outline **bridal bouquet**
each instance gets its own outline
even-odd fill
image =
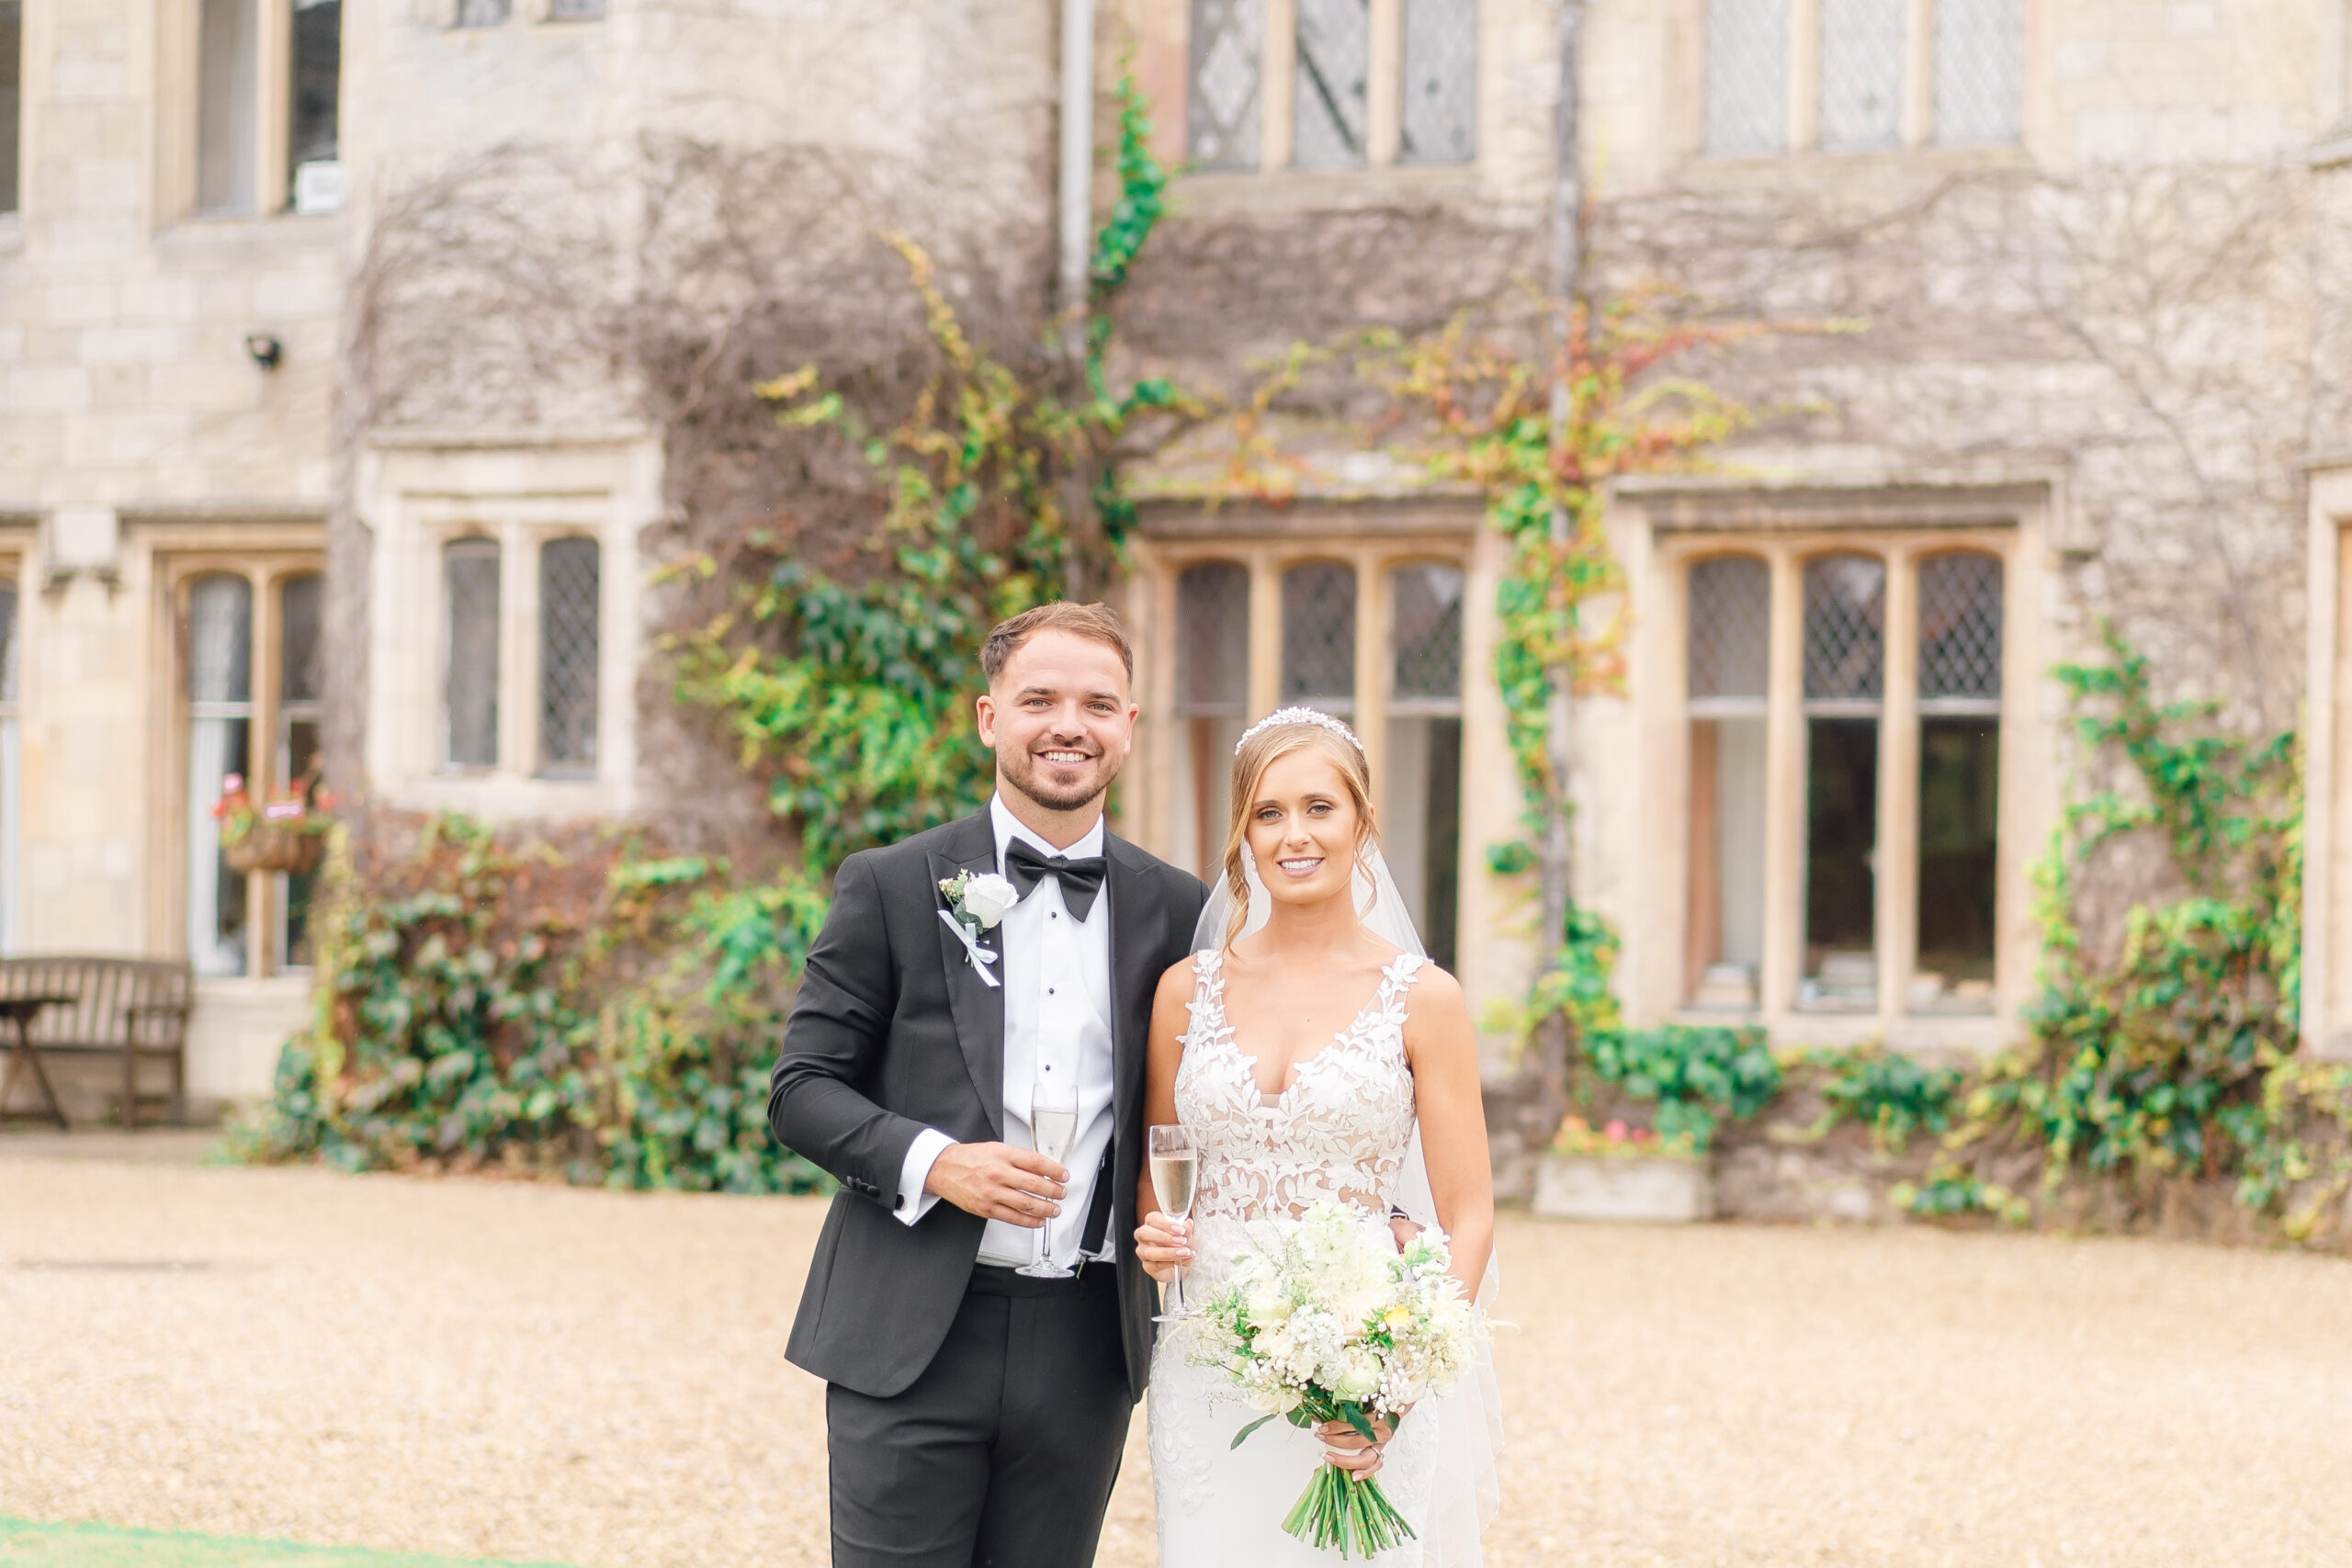
[[[1200,1308],[1189,1356],[1198,1364],[1224,1368],[1248,1403],[1266,1414],[1240,1428],[1233,1446],[1278,1416],[1305,1429],[1325,1421],[1345,1421],[1372,1442],[1375,1415],[1396,1424],[1412,1404],[1450,1392],[1468,1364],[1484,1325],[1448,1270],[1451,1258],[1442,1232],[1425,1231],[1399,1252],[1390,1231],[1351,1206],[1318,1201],[1276,1245],[1239,1255],[1227,1287]],[[1358,1481],[1328,1462],[1321,1466],[1283,1524],[1286,1532],[1315,1546],[1369,1557],[1416,1534],[1373,1479]]]

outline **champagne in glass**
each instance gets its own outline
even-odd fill
[[[1193,1201],[1198,1160],[1197,1145],[1191,1129],[1177,1125],[1155,1125],[1148,1129],[1148,1159],[1154,1193],[1162,1214],[1172,1219],[1188,1219]],[[1192,1315],[1182,1292],[1182,1269],[1181,1264],[1175,1267],[1169,1310],[1156,1321],[1177,1321]]]
[[[1036,1088],[1029,1119],[1034,1150],[1066,1168],[1078,1133],[1078,1114],[1073,1087],[1067,1099],[1057,1093],[1055,1088],[1041,1082]],[[1072,1277],[1073,1271],[1052,1263],[1049,1257],[1049,1235],[1052,1225],[1051,1220],[1037,1228],[1035,1258],[1015,1271],[1027,1277],[1062,1279]]]

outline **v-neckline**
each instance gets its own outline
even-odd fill
[[[1254,1071],[1259,1057],[1241,1049],[1238,1030],[1232,1020],[1226,988],[1229,976],[1224,972],[1224,954],[1220,954],[1216,1002],[1227,1043],[1243,1064],[1261,1111],[1277,1110],[1302,1081],[1306,1069],[1333,1051],[1343,1047],[1356,1033],[1367,1016],[1381,1004],[1394,980],[1393,969],[1408,955],[1402,953],[1380,967],[1379,978],[1372,994],[1326,1043],[1306,1057],[1290,1064],[1291,1080],[1272,1095],[1265,1092]]]

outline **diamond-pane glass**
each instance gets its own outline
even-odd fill
[[[1690,569],[1688,649],[1689,693],[1692,698],[1763,698],[1767,695],[1769,670],[1770,570],[1765,561],[1751,558],[1724,558],[1699,562]]]
[[[1212,169],[1255,169],[1260,162],[1260,95],[1264,27],[1263,0],[1192,0],[1190,92],[1186,107],[1188,153],[1196,166]]]
[[[547,765],[592,766],[596,760],[598,678],[600,559],[598,543],[593,539],[574,537],[549,541],[540,551],[540,681],[541,761]]]
[[[1706,44],[1706,149],[1711,154],[1731,156],[1778,152],[1786,147],[1789,0],[1708,0]]]
[[[552,20],[588,20],[603,18],[606,14],[606,0],[552,0],[549,15]]]
[[[17,701],[18,671],[17,634],[17,588],[13,581],[0,580],[0,705],[12,705]]]
[[[1936,6],[1936,115],[1938,141],[1947,144],[2013,143],[2020,139],[2022,106],[2023,0],[1938,0]]]
[[[321,634],[322,577],[314,573],[286,579],[279,586],[279,699],[286,704],[315,703],[322,695],[322,641]]]
[[[1193,715],[1239,715],[1246,704],[1249,638],[1248,611],[1250,581],[1248,569],[1234,562],[1215,562],[1190,567],[1178,579],[1178,704],[1181,711]]]
[[[454,541],[445,547],[445,595],[447,610],[445,703],[447,726],[447,761],[456,766],[494,766],[497,760],[497,696],[499,675],[500,549],[493,540],[471,538]]]
[[[1393,691],[1398,698],[1459,699],[1462,682],[1462,619],[1464,580],[1462,570],[1449,565],[1432,564],[1403,568],[1393,575]]]
[[[1366,161],[1370,38],[1369,0],[1296,0],[1296,64],[1294,159],[1301,168],[1359,165]]]
[[[475,28],[497,26],[505,23],[511,17],[513,0],[458,0],[455,26],[461,28]]]
[[[1883,693],[1885,567],[1876,557],[1849,555],[1826,558],[1808,564],[1804,576],[1804,696],[1810,700],[1877,700]]]
[[[244,577],[217,574],[198,579],[190,586],[187,663],[188,696],[192,702],[242,704],[251,700],[252,589]]]
[[[1313,562],[1288,569],[1283,578],[1283,644],[1281,695],[1283,701],[1312,700],[1340,706],[1351,704],[1354,695],[1356,582],[1353,567],[1340,562]]]
[[[1900,143],[1902,87],[1905,66],[1905,0],[1821,0],[1819,143],[1826,151],[1855,151],[1894,147]]]
[[[1478,0],[1404,0],[1403,17],[1404,75],[1400,160],[1408,163],[1469,162],[1476,153]]]
[[[1995,558],[1973,554],[1930,557],[1919,568],[1919,694],[1923,699],[1959,698],[1996,700],[2000,697],[2003,625],[2003,564]]]

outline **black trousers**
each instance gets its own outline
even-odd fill
[[[832,1555],[834,1568],[1087,1568],[1092,1562],[1131,1416],[1113,1267],[1087,1265],[1075,1280],[1031,1280],[1005,1269],[978,1265],[952,1326],[933,1362],[908,1390],[879,1399],[831,1383],[827,1389]]]

